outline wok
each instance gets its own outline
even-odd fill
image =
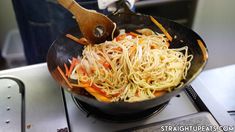
[[[123,115],[127,114],[140,112],[154,107],[162,104],[168,101],[173,97],[180,93],[184,89],[195,79],[204,68],[208,58],[207,48],[203,41],[197,33],[186,27],[182,25],[176,23],[167,19],[153,16],[156,20],[162,24],[163,26],[174,39],[170,44],[170,48],[177,48],[185,46],[188,46],[189,54],[193,54],[193,58],[190,69],[188,71],[187,77],[184,81],[184,85],[162,96],[158,97],[152,99],[139,102],[127,103],[129,102],[111,102],[113,103],[100,102],[93,97],[85,95],[80,89],[76,89],[70,90],[68,86],[65,81],[56,69],[58,65],[65,72],[64,63],[69,65],[68,59],[82,55],[83,47],[82,45],[76,43],[65,36],[68,33],[77,36],[78,38],[81,37],[81,33],[77,27],[69,30],[56,39],[53,43],[49,49],[47,57],[47,63],[49,71],[54,79],[64,88],[68,91],[79,100],[100,110],[106,113],[113,115]],[[135,31],[136,29],[149,28],[156,32],[162,33],[160,29],[150,20],[150,16],[141,14],[136,14],[132,12],[124,5],[123,9],[109,16],[110,19],[115,22],[120,29],[124,29],[128,32],[129,31]]]

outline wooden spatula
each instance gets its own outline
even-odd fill
[[[111,40],[113,36],[113,35],[118,34],[118,32],[115,27],[116,26],[114,22],[113,22],[106,16],[93,10],[89,10],[84,8],[77,3],[76,1],[72,0],[58,0],[58,1],[63,7],[67,9],[75,16],[81,31],[84,37],[89,41],[94,44],[98,44],[103,42],[107,40]]]

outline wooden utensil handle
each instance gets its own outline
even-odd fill
[[[73,15],[77,17],[82,16],[82,15],[86,9],[80,6],[76,1],[72,0],[58,0],[59,4],[60,4],[65,8],[70,11]]]

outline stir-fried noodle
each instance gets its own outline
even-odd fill
[[[68,78],[77,82],[77,86],[84,87],[88,86],[93,88],[112,102],[119,101],[131,102],[144,100],[154,98],[171,91],[183,84],[183,80],[186,78],[187,72],[190,67],[190,62],[194,56],[188,54],[188,48],[187,46],[175,49],[170,49],[168,41],[164,34],[159,34],[141,35],[133,33],[126,33],[121,35],[120,35],[112,41],[107,41],[97,45],[86,45],[83,51],[82,58],[77,57],[77,62]]]

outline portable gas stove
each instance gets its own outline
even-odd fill
[[[0,131],[15,132],[21,131],[34,132],[56,132],[54,131],[64,132],[68,131],[73,132],[93,132],[126,131],[135,131],[139,132],[146,131],[173,131],[169,126],[215,126],[231,126],[229,131],[234,131],[234,121],[223,107],[218,103],[214,99],[200,81],[200,76],[185,90],[165,104],[148,110],[123,117],[111,116],[107,113],[103,113],[100,111],[79,101],[66,91],[65,91],[52,79],[45,63],[2,71],[1,70],[0,85]],[[199,127],[192,128],[199,130]]]

